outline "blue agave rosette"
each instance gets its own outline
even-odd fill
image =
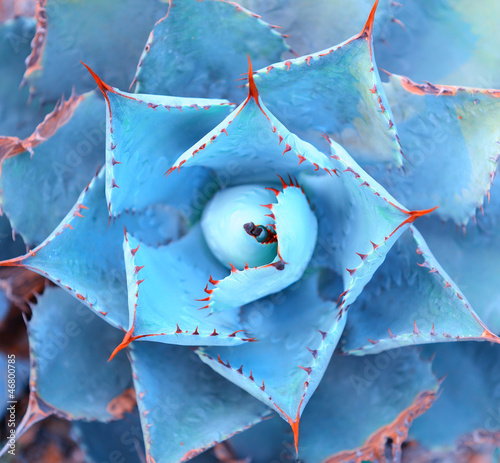
[[[134,94],[119,89],[130,77],[141,36],[133,37],[122,55],[97,44],[89,37],[116,13],[113,5],[52,5],[49,0],[38,3],[36,39],[25,77],[33,97],[50,104],[65,90],[71,98],[60,101],[30,137],[12,131],[0,140],[2,207],[14,227],[31,249],[25,255],[2,261],[2,266],[22,267],[44,275],[61,288],[47,288],[39,298],[28,326],[31,353],[30,406],[18,430],[18,437],[35,422],[54,414],[76,422],[75,429],[91,460],[116,450],[133,461],[142,457],[151,462],[185,461],[265,419],[203,459],[253,457],[257,462],[298,455],[305,462],[383,460],[388,438],[396,461],[408,436],[430,447],[453,444],[454,439],[481,428],[483,441],[495,444],[498,426],[490,415],[491,400],[470,401],[458,411],[452,399],[473,389],[495,401],[496,376],[479,374],[470,385],[464,379],[472,366],[494,371],[498,349],[485,343],[436,344],[460,340],[498,342],[498,319],[495,303],[496,204],[494,190],[477,227],[462,237],[436,223],[443,219],[465,228],[489,194],[498,159],[498,91],[419,83],[395,74],[382,83],[372,47],[402,22],[392,14],[400,8],[387,2],[372,8],[365,25],[347,22],[342,27],[359,27],[362,31],[340,44],[312,54],[306,43],[322,46],[324,30],[304,30],[292,47],[305,55],[279,61],[290,50],[279,33],[259,16],[231,2],[186,0],[176,3],[128,1],[113,37],[124,37],[125,24],[140,13],[145,36],[153,18],[159,19],[147,40],[133,80]],[[105,101],[94,91],[77,95],[89,88],[89,77],[77,63],[84,57]],[[132,453],[119,438],[141,424]],[[312,6],[299,2],[283,19],[295,21]],[[68,45],[67,23],[81,24],[81,33]],[[380,58],[389,69],[399,70],[397,59],[389,51]],[[253,2],[264,18],[273,21],[275,10]],[[342,2],[330,2],[324,16],[339,14]],[[91,25],[78,21],[93,7],[97,13]],[[232,81],[245,74],[248,89],[237,88]],[[447,432],[435,432],[446,420],[457,421]],[[259,70],[245,73],[247,53]],[[67,69],[58,88],[52,84],[62,68]],[[422,356],[408,345],[428,344]],[[25,19],[13,19],[2,27],[19,27]],[[413,6],[418,14],[429,15],[429,6]],[[98,436],[104,428],[113,438],[104,443]],[[421,218],[423,235],[412,224],[417,218]],[[443,385],[435,378],[453,372]],[[429,356],[438,352],[433,371]],[[435,250],[447,273],[430,250]]]

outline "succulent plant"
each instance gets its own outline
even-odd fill
[[[492,186],[500,150],[500,91],[453,86],[460,75],[468,85],[495,85],[488,74],[498,67],[500,54],[488,38],[499,34],[490,17],[492,1],[473,8],[466,2],[377,1],[373,6],[363,1],[243,1],[241,5],[224,0],[147,0],[73,1],[37,0],[36,19],[2,12],[0,28],[1,68],[10,77],[1,83],[0,165],[2,266],[26,268],[51,280],[26,317],[30,348],[29,406],[17,429],[17,437],[51,414],[70,420],[89,461],[160,462],[302,461],[306,463],[401,460],[402,444],[415,441],[428,449],[496,447],[500,439],[498,270],[499,190]],[[381,79],[374,55],[388,71],[408,73]],[[443,59],[432,44],[446,36],[449,43]],[[28,247],[24,255],[12,239],[17,233]],[[27,44],[32,37],[32,50],[21,76]],[[27,96],[39,104],[22,105]],[[409,78],[438,82],[417,84]]]

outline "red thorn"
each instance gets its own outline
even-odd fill
[[[318,330],[319,332],[322,336],[322,340],[326,340],[325,339],[328,333],[320,330]]]
[[[393,338],[397,337],[397,336],[393,334],[389,328],[388,327],[389,338],[393,339]]]
[[[265,207],[271,210],[272,210],[273,205],[272,203],[270,204],[260,205],[261,207]]]
[[[192,334],[193,335],[199,335],[198,329],[198,325],[195,330]]]
[[[144,264],[143,266],[135,266],[135,271],[136,275],[143,267],[144,269]]]
[[[421,333],[419,329],[417,328],[416,321],[414,321],[414,325],[413,334],[417,335]]]
[[[373,243],[371,240],[370,242],[372,245],[374,250],[378,248],[379,246],[380,245]]]
[[[241,374],[243,374],[243,366],[242,364],[238,370],[236,370],[236,371]]]
[[[316,358],[318,354],[318,350],[313,350],[307,347],[305,348],[312,354],[313,358],[317,359]]]
[[[356,271],[356,268],[352,269],[350,269],[346,268],[346,269],[352,277],[353,275]]]
[[[291,177],[289,173],[288,175],[289,181],[290,182],[290,186],[296,186],[293,182]],[[298,187],[298,184],[297,185]]]
[[[82,65],[84,65],[90,73],[96,82],[98,86],[104,95],[106,96],[106,92],[110,91],[114,93],[114,89],[110,86],[104,82],[102,80],[91,68],[82,61],[80,61]]]
[[[140,246],[140,243],[136,248],[131,250],[131,251],[132,256],[136,256],[135,255],[138,250]]]
[[[373,31],[374,20],[376,11],[378,4],[378,0],[376,0],[371,10],[368,18],[359,36],[365,36],[370,40],[371,40]]]
[[[218,332],[217,334],[215,327],[213,333],[210,334],[210,336],[219,336]]]
[[[284,155],[284,154],[292,149],[290,145],[288,144],[286,144],[285,148],[282,154]]]
[[[281,176],[279,175],[277,175],[279,178],[282,184],[283,189],[287,188],[288,186]]]
[[[276,189],[268,187],[267,187],[264,189],[269,190],[275,193],[276,197],[280,192],[280,191]]]
[[[340,295],[337,301],[337,305],[338,305],[342,297],[346,295],[349,291],[349,289],[346,290],[342,293]]]
[[[303,367],[299,365],[298,367],[305,371],[308,375],[310,375],[312,371],[312,368],[310,367]]]
[[[228,135],[226,128],[223,128],[221,131],[221,133],[225,133],[227,137]]]
[[[209,276],[209,282],[214,285],[217,285],[219,282],[219,280],[214,280],[210,274]]]
[[[229,261],[229,264],[231,269],[231,273],[237,272],[237,270]]]
[[[211,294],[213,293],[213,289],[210,289],[209,291],[208,287],[208,283],[204,289],[204,290],[207,294]]]
[[[265,389],[265,383],[263,379],[262,386],[260,388],[263,392]]]
[[[249,88],[249,96],[253,97],[256,101],[258,101],[259,95],[257,88],[255,84],[253,76],[253,72],[251,60],[249,55],[247,54],[249,68],[248,72]]]
[[[363,262],[368,256],[367,254],[363,254],[356,252],[356,254],[360,257]]]
[[[306,161],[306,158],[300,155],[298,155],[299,161],[299,166],[302,162]]]
[[[202,299],[195,299],[195,301],[203,302],[207,302],[210,301],[210,296]]]
[[[402,211],[405,213],[409,215],[409,217],[398,226],[389,236],[390,237],[400,228],[405,225],[413,223],[416,219],[420,217],[430,213],[437,209],[440,206],[436,206],[436,207],[429,209],[425,210],[411,211]]]
[[[238,330],[228,335],[228,337],[235,337],[236,334],[240,332],[242,332],[245,330]]]
[[[176,324],[177,330],[176,329],[175,333],[178,334],[182,333],[182,331],[179,326],[180,325]]]

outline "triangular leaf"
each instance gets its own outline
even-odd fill
[[[260,20],[258,16],[242,8],[238,4],[224,0],[183,0],[179,2],[170,2],[168,15],[157,23],[151,34],[141,57],[135,79],[137,92],[196,97],[229,98],[234,101],[239,101],[245,92],[236,86],[236,82],[246,70],[246,59],[247,53],[259,67],[280,59],[282,53],[288,49],[281,35],[269,25]]]

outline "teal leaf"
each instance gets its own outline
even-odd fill
[[[486,0],[475,5],[465,0],[404,0],[400,6],[394,9],[394,15],[398,22],[385,29],[384,37],[386,44],[377,49],[377,59],[381,67],[391,72],[410,76],[413,80],[449,84],[488,88],[500,88],[500,82],[497,71],[500,65],[500,53],[496,44],[500,38],[495,18],[500,16],[500,5],[493,0]]]
[[[109,355],[121,336],[121,332],[111,327],[74,298],[60,289],[50,287],[45,289],[44,293],[33,308],[33,315],[28,324],[32,367],[30,388],[32,393],[63,415],[71,419],[80,419],[106,421],[112,420],[114,416],[109,403],[132,385],[130,369],[126,355],[121,355],[112,363],[107,362]],[[89,342],[90,337],[100,341],[95,343]]]
[[[295,52],[301,55],[327,48],[333,43],[339,43],[359,32],[363,27],[373,5],[374,1],[370,0],[358,0],[346,2],[345,0],[317,0],[313,2],[306,0],[240,0],[239,4],[261,15],[264,20],[272,24],[276,24],[283,28],[279,30],[287,35],[287,42]],[[392,19],[393,4],[391,0],[380,0],[374,24],[374,39],[375,45],[383,36],[383,32]]]
[[[499,146],[500,138],[500,92],[476,89],[435,85],[427,83],[419,85],[402,76],[391,75],[388,83],[384,85],[400,135],[401,144],[407,159],[404,172],[388,172],[383,167],[369,172],[409,208],[423,209],[439,205],[436,213],[444,220],[452,220],[459,226],[466,225],[477,209],[483,206],[484,197],[488,195],[500,152]]]
[[[238,102],[244,95],[244,91],[237,88],[236,82],[246,70],[246,57],[248,53],[257,66],[261,66],[280,59],[282,53],[288,49],[281,35],[271,26],[265,23],[256,15],[242,8],[235,3],[224,0],[183,0],[179,2],[170,2],[169,11],[166,17],[159,21],[151,33],[140,60],[136,76],[136,92],[197,97],[228,98]]]
[[[210,317],[198,310],[200,304],[198,300],[207,294],[202,290],[210,271],[215,275],[224,274],[225,270],[214,258],[205,243],[199,226],[194,226],[183,238],[166,246],[158,247],[150,247],[127,234],[124,241],[124,250],[127,273],[129,316],[129,329],[115,353],[137,339],[141,339],[179,345],[236,345],[247,341],[241,331],[237,310],[229,311],[224,314],[215,314]]]
[[[6,135],[18,137],[27,137],[34,131],[37,125],[43,118],[49,108],[47,107],[41,108],[36,100],[28,104],[29,92],[27,88],[19,89],[25,70],[25,60],[30,52],[30,45],[35,33],[35,20],[31,18],[19,17],[0,24],[0,73],[2,80],[0,87],[0,135]]]
[[[24,140],[11,137],[0,139],[0,158],[6,156],[2,163],[0,182],[2,208],[9,218],[13,228],[20,234],[29,246],[37,245],[43,241],[64,217],[100,164],[104,162],[105,123],[103,101],[94,91],[81,96],[73,94],[68,101],[62,100],[37,128],[31,136]]]
[[[147,342],[132,343],[130,350],[132,366],[146,448],[146,458],[157,463],[174,463],[188,460],[216,444],[262,420],[269,412],[266,407],[204,366],[192,351],[183,347]]]
[[[174,175],[182,175],[181,169],[203,166],[214,170],[218,178],[225,179],[227,185],[271,182],[280,184],[277,175],[284,177],[306,171],[330,169],[332,164],[330,159],[311,145],[301,140],[280,123],[267,109],[255,89],[253,93],[221,123],[176,159],[168,171],[168,179]]]
[[[84,59],[104,79],[121,88],[127,87],[132,81],[137,61],[151,28],[167,12],[167,3],[160,0],[148,0],[140,2],[133,0],[112,0],[104,2],[99,0],[60,2],[56,0],[43,0],[39,6],[37,28],[33,51],[28,60],[24,80],[29,85],[31,93],[38,96],[42,102],[56,102],[63,94],[68,95],[74,90],[81,94],[94,88],[93,80],[79,62]]]
[[[302,174],[299,179],[318,219],[318,242],[311,261],[316,267],[327,267],[343,279],[343,290],[341,294],[332,295],[346,311],[356,299],[377,269],[382,263],[387,253],[398,238],[415,219],[431,211],[408,211],[386,192],[379,184],[363,171],[341,146],[330,140],[333,177]]]
[[[108,423],[77,421],[73,423],[72,430],[76,436],[79,445],[85,455],[86,462],[93,463],[102,463],[108,461],[121,461],[129,463],[143,463],[145,460],[145,453],[142,432],[138,412],[136,408],[132,413],[127,413],[123,419],[113,421]]]
[[[418,344],[467,340],[500,342],[498,338],[484,325],[472,308],[464,295],[439,264],[420,234],[414,227],[410,227],[390,251],[384,263],[367,286],[352,308],[342,342],[342,348],[346,353],[358,355],[373,354],[392,348]]]
[[[500,182],[496,180],[491,189],[491,201],[484,206],[484,214],[478,213],[475,219],[477,225],[471,223],[463,232],[456,229],[455,225],[449,222],[444,224],[436,217],[432,217],[419,223],[419,228],[436,256],[448,273],[459,286],[485,324],[496,334],[500,334],[500,313],[498,309],[500,302],[500,293],[498,289],[498,263],[500,259],[500,249],[498,245],[498,236],[500,236]]]
[[[298,440],[300,417],[306,405],[320,382],[345,325],[345,319],[335,306],[335,302],[321,299],[320,294],[321,272],[317,270],[308,270],[306,274],[300,281],[280,292],[259,300],[244,307],[241,314],[242,326],[248,333],[259,338],[257,342],[234,348],[211,347],[198,350],[199,357],[214,370],[275,410],[292,428],[297,444]]]
[[[358,162],[368,162],[379,161],[393,164],[398,167],[402,166],[401,149],[393,118],[372,53],[372,32],[376,3],[362,32],[341,44],[316,53],[273,64],[256,72],[254,79],[260,90],[263,99],[274,114],[291,130],[305,140],[317,144],[320,139],[319,132],[323,132],[346,148]]]
[[[126,277],[122,245],[123,239],[123,227],[134,231],[137,237],[149,244],[163,243],[178,237],[183,227],[183,221],[175,210],[162,207],[153,207],[134,214],[122,214],[116,221],[110,222],[105,198],[105,173],[103,168],[100,173],[89,183],[72,209],[50,235],[37,247],[24,256],[0,263],[4,266],[22,266],[45,276],[66,290],[116,327],[123,328],[128,326],[127,294]]]
[[[410,438],[417,440],[430,449],[440,448],[453,446],[459,438],[465,438],[473,432],[478,436],[497,444],[500,427],[500,400],[498,386],[500,382],[500,351],[497,345],[490,345],[486,343],[461,343],[457,344],[439,344],[425,347],[425,354],[434,356],[433,368],[438,376],[444,378],[438,398],[429,412],[416,420],[410,432]]]
[[[198,204],[204,197],[203,189],[210,180],[209,169],[201,168],[191,171],[188,183],[184,178],[165,180],[164,174],[178,156],[225,118],[231,108],[227,100],[196,99],[134,94],[125,93],[109,86],[100,80],[98,76],[89,69],[103,92],[107,102],[106,115],[107,120],[106,141],[106,196],[110,215],[115,216],[126,210],[135,210],[157,203],[173,205],[183,212],[190,219],[202,205]]]
[[[432,372],[430,362],[419,359],[418,353],[410,348],[391,351],[373,356],[362,358],[340,356],[334,355],[322,381],[304,413],[301,422],[301,439],[299,445],[299,457],[301,462],[308,463],[324,462],[337,463],[348,461],[385,461],[385,451],[390,439],[394,461],[398,461],[401,456],[401,446],[405,440],[414,419],[430,408],[436,398],[438,384]],[[239,458],[252,457],[253,463],[267,463],[271,461],[294,461],[292,436],[279,420],[273,419],[257,425],[239,436],[233,437],[230,441]]]
[[[28,408],[22,420],[16,427],[17,440],[35,423],[53,414],[71,420],[95,420],[108,422],[121,416],[120,407],[121,397],[129,394],[132,386],[132,376],[127,356],[123,353],[111,364],[106,361],[114,346],[120,339],[121,333],[103,321],[82,304],[60,289],[47,287],[32,309],[32,319],[27,323],[30,346],[30,392]],[[4,445],[0,455],[8,449],[8,445]],[[90,338],[99,342],[89,342]]]

